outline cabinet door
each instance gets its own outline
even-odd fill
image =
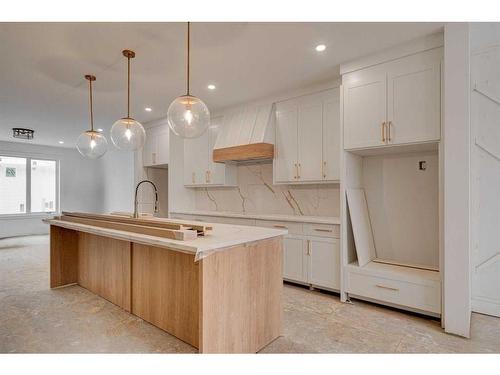
[[[155,165],[156,161],[156,138],[154,134],[154,128],[147,128],[146,131],[146,138],[145,143],[143,149],[143,166],[151,166]]]
[[[347,149],[361,148],[384,145],[382,132],[383,124],[386,120],[386,73],[380,66],[346,74],[343,78],[344,112],[344,147]]]
[[[322,173],[323,161],[322,149],[323,137],[323,93],[308,95],[300,98],[298,108],[298,154],[297,181],[319,181],[323,179]]]
[[[201,185],[206,184],[208,167],[208,162],[207,158],[208,152],[208,133],[206,132],[199,137],[191,139],[184,139],[184,185]]]
[[[390,126],[390,136],[388,140],[388,144],[400,144],[436,140],[440,139],[441,75],[440,69],[442,50],[438,49],[424,53],[418,54],[394,61],[388,65],[388,126]]]
[[[296,181],[297,177],[296,169],[297,159],[297,132],[298,110],[296,100],[289,100],[289,101],[278,103],[276,107],[276,140],[274,178],[276,182],[291,182]]]
[[[283,277],[289,280],[307,283],[307,257],[305,253],[305,241],[302,237],[285,236],[283,243]]]
[[[314,238],[310,238],[308,242],[310,258],[309,263],[309,282],[314,285],[326,287],[333,289],[340,289],[340,253],[339,244],[337,239]]]
[[[323,103],[323,180],[340,180],[340,97],[339,88],[330,91],[325,99]]]
[[[156,155],[157,161],[156,159],[157,164],[161,164],[163,165],[169,163],[169,130],[168,125],[162,125],[157,134],[156,139],[157,139],[156,146]]]

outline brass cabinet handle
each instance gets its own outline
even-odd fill
[[[328,229],[314,228],[315,231],[322,232],[330,232],[330,233],[334,231],[330,229]]]
[[[297,179],[298,177],[298,168],[297,163],[294,164],[295,168],[295,174],[294,179]]]
[[[389,290],[395,291],[399,291],[399,289],[397,288],[390,287],[378,284],[376,284],[376,287]]]
[[[211,171],[209,170],[207,171],[208,181],[206,182],[210,183],[211,181]]]
[[[323,177],[325,180],[327,176],[325,171],[326,169],[327,162],[325,161],[324,160],[322,167],[322,171]]]
[[[381,138],[382,142],[386,143],[385,129],[386,123],[385,121],[381,123]]]
[[[208,171],[206,171],[205,174],[205,182],[208,183],[209,182]]]
[[[297,178],[300,179],[300,169],[301,165],[299,162],[297,170]]]
[[[390,142],[391,142],[391,129],[392,121],[389,121],[387,124],[387,141]]]
[[[309,240],[307,240],[307,255],[309,255],[310,257],[311,253],[311,241]]]
[[[279,225],[275,224],[275,225],[272,226],[276,228],[288,229],[289,228],[283,225]]]

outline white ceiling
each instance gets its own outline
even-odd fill
[[[185,93],[185,23],[0,23],[0,140],[12,140],[11,127],[27,127],[35,129],[34,143],[59,146],[58,141],[63,139],[65,147],[73,147],[77,136],[89,127],[88,112],[88,84],[83,77],[87,72],[96,75],[94,98],[95,127],[104,129],[108,136],[112,123],[126,114],[126,60],[120,52],[128,47],[138,54],[132,62],[132,116],[142,123],[165,116],[169,104],[177,96]],[[237,104],[334,78],[338,75],[339,64],[418,37],[440,31],[444,25],[440,23],[193,23],[191,29],[191,93],[203,99],[211,110]],[[320,54],[313,49],[319,43],[327,44],[327,50]],[[206,88],[209,83],[214,83],[218,88],[212,92]],[[154,108],[149,114],[143,110],[146,106]]]

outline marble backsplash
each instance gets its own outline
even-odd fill
[[[272,164],[241,165],[237,167],[238,187],[215,187],[196,189],[195,198],[195,209],[205,211],[212,211],[246,213],[295,215],[310,216],[339,216],[340,210],[340,188],[338,184],[288,185],[273,185]]]

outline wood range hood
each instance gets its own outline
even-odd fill
[[[220,163],[247,163],[267,161],[272,161],[274,157],[275,117],[275,109],[274,104],[270,104],[256,105],[224,112],[216,142],[213,151],[213,161]]]
[[[214,149],[213,154],[213,161],[221,163],[230,162],[246,162],[272,160],[274,156],[274,145],[269,143],[256,143],[252,144],[240,145],[218,149]]]

